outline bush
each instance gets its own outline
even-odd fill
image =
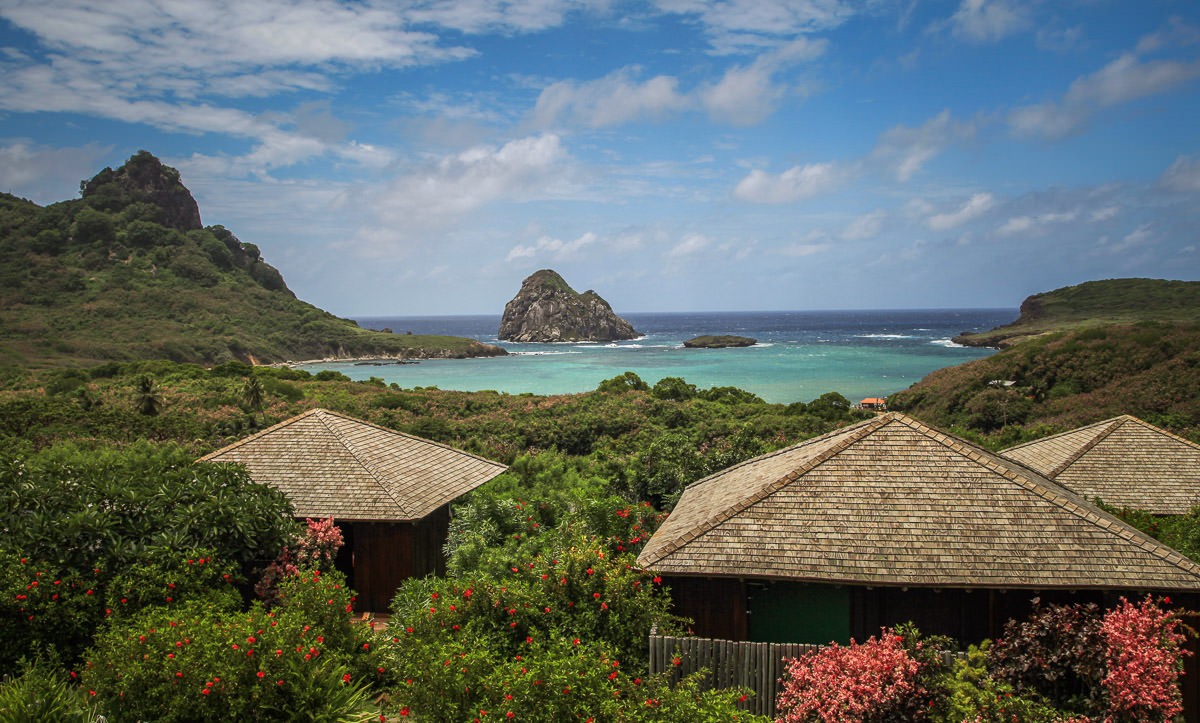
[[[778,720],[783,723],[806,723],[819,720],[828,723],[858,723],[864,721],[920,720],[920,718],[899,717],[896,712],[904,708],[908,698],[925,694],[917,682],[921,664],[910,656],[902,644],[902,637],[886,627],[878,637],[873,636],[864,643],[842,647],[836,644],[788,661],[777,702]]]
[[[367,685],[380,677],[377,651],[379,639],[366,626],[350,624],[351,598],[341,575],[310,573],[285,581],[282,605],[269,613],[257,602],[246,612],[232,612],[202,601],[190,601],[175,609],[150,606],[124,624],[115,625],[100,636],[81,675],[84,687],[94,693],[111,720],[189,721],[194,720],[302,720],[325,721],[366,720],[373,715]]]
[[[44,663],[37,663],[30,666],[18,677],[0,681],[0,721],[7,723],[61,723],[67,721],[76,721],[87,723],[97,720],[97,716],[84,692],[67,680],[51,666]]]

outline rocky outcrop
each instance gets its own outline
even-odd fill
[[[732,335],[701,335],[683,342],[684,347],[689,348],[720,348],[743,347],[752,346],[757,343],[756,339],[747,337]]]
[[[123,209],[134,203],[147,203],[161,208],[161,216],[152,211],[155,216],[148,219],[182,231],[201,229],[202,225],[197,203],[183,184],[176,169],[164,165],[149,152],[141,150],[115,171],[107,167],[90,180],[81,183],[81,194],[92,206],[111,212]]]
[[[614,313],[610,305],[591,289],[581,294],[574,291],[557,272],[548,269],[539,271],[525,279],[519,292],[505,307],[498,336],[503,341],[526,342],[611,341],[637,338],[641,336],[631,324]]]

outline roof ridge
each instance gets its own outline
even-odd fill
[[[306,411],[277,423],[269,427],[209,453],[201,457],[199,461],[211,461],[210,458],[215,457],[242,446],[267,434],[295,423],[305,418],[326,410],[318,407]]]
[[[1129,419],[1129,415],[1123,415],[1108,421],[1112,422],[1073,453],[1045,476],[1050,479],[1054,479],[1110,435],[1117,429],[1124,425]]]
[[[1008,452],[1022,449],[1026,447],[1037,445],[1049,440],[1068,435],[1078,433],[1084,430],[1114,422],[1121,417],[1115,417],[1087,424],[1060,432],[1035,439],[1006,448],[1000,452],[1002,456],[1006,456]]]
[[[367,470],[371,477],[385,493],[405,515],[413,516],[416,512],[394,495],[391,485],[386,482],[387,475],[367,458],[362,455],[342,432],[325,418],[327,414],[342,419],[350,419],[341,415],[331,414],[325,410],[319,410],[325,413],[317,415],[318,419],[327,430],[336,437],[343,446],[363,468]]]
[[[680,534],[676,539],[663,545],[653,557],[647,559],[643,566],[647,567],[677,551],[723,522],[781,489],[845,449],[893,420],[894,413],[888,413],[863,422],[848,435],[845,428],[834,431],[846,435],[843,439],[779,478],[768,481],[757,492],[745,497]],[[781,453],[818,442],[823,438],[837,436],[831,432],[771,453],[751,459],[710,476],[700,482],[710,479],[746,464],[775,456]]]
[[[1116,517],[1102,510],[1082,496],[1074,492],[1047,476],[1042,475],[1020,463],[979,447],[983,455],[971,452],[962,442],[955,441],[952,446],[957,452],[964,453],[983,467],[1021,486],[1061,509],[1134,544],[1164,561],[1200,579],[1200,565],[1172,548],[1140,531]],[[1119,417],[1109,421],[1114,422],[1097,440],[1102,439],[1128,420]],[[1019,474],[1010,466],[1016,466],[1031,474]],[[951,440],[958,439],[943,433],[937,434]],[[916,420],[911,420],[919,427],[930,429]],[[1038,483],[1037,478],[1043,479],[1047,484]]]
[[[1173,433],[1150,423],[1135,416],[1126,414],[1122,416],[1129,418],[1128,420],[1136,423],[1150,430],[1158,433],[1197,449],[1200,450],[1200,445],[1179,435]]]
[[[381,431],[436,446],[463,456],[468,456],[485,463],[499,467],[504,467],[506,471],[508,466],[473,453],[465,451],[444,443],[410,434],[365,420],[330,410],[320,409],[327,415],[334,416],[349,422],[372,427]]]

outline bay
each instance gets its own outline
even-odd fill
[[[1017,318],[1015,309],[938,309],[934,310],[810,311],[671,313],[630,313],[622,315],[644,336],[636,340],[608,343],[519,344],[497,341],[500,315],[404,317],[364,317],[355,320],[366,329],[391,328],[394,333],[439,334],[467,337],[504,347],[510,356],[484,359],[426,360],[413,364],[360,365],[353,362],[325,362],[300,366],[313,373],[330,368],[358,381],[376,377],[404,388],[425,387],[464,391],[493,390],[506,393],[563,394],[594,390],[601,381],[631,370],[651,385],[663,377],[680,377],[699,387],[736,386],[772,402],[808,401],[826,392],[837,391],[853,401],[872,396],[884,396],[903,389],[937,369],[988,356],[995,351],[954,345],[950,338],[962,332],[987,330]],[[682,342],[700,334],[734,334],[756,338],[756,346],[730,349],[685,349]]]

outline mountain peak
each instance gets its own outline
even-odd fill
[[[165,226],[183,231],[195,230],[203,228],[197,203],[180,180],[179,172],[174,168],[162,164],[159,159],[147,151],[142,150],[129,158],[126,163],[115,170],[106,167],[89,180],[80,182],[81,195],[91,206],[110,212],[117,211],[135,203],[148,203],[162,208]]]

